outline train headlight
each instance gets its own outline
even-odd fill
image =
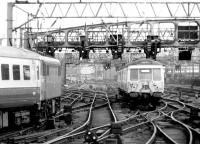
[[[153,83],[154,88],[158,90],[158,88],[157,84]]]

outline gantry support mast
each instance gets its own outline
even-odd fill
[[[10,1],[7,5],[7,44],[8,46],[12,46],[12,38],[13,24],[13,3],[10,3]]]

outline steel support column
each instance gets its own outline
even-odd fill
[[[13,22],[13,3],[9,2],[8,4],[7,2],[7,46],[12,46],[12,36]]]

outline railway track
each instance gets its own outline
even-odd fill
[[[116,103],[111,104],[113,105],[111,106],[116,116],[117,120],[117,121],[121,121],[126,119],[132,116],[136,116],[138,114],[139,110],[132,110],[131,112],[131,110],[127,108],[123,108],[121,105],[121,104],[114,102]]]
[[[148,142],[148,141],[152,136],[154,132],[154,127],[152,123],[148,122],[149,123],[142,124],[135,127],[129,128],[124,130],[123,134],[121,138],[122,138],[123,143],[139,144],[143,144]]]
[[[174,112],[172,115],[174,118],[175,119],[182,122],[188,126],[192,132],[193,136],[193,143],[198,144],[200,140],[200,137],[199,116],[195,116],[197,117],[193,118],[193,114],[192,114],[195,110],[199,111],[199,103],[195,102],[198,100],[195,97],[195,93],[197,92],[192,89],[187,89],[183,94],[182,92],[182,97],[178,96],[174,94],[175,97],[170,97],[174,99],[174,98],[179,99],[185,104],[185,108],[182,110]],[[182,91],[184,91],[183,89]],[[190,94],[191,93],[193,94]]]
[[[169,137],[164,134],[158,130],[157,131],[157,132],[155,136],[155,139],[153,140],[154,144],[174,144]]]
[[[108,98],[107,93],[97,92],[96,97],[96,98],[101,97],[101,98],[104,97],[103,99],[96,99],[93,106],[92,114],[92,118],[89,123],[87,128],[88,130],[81,134],[83,134],[87,133],[87,131],[91,131],[89,132],[97,134],[97,138],[98,136],[99,138],[108,134],[109,134],[110,128],[110,123],[112,122],[116,122],[116,118],[111,108],[110,103]],[[82,135],[75,140],[71,142],[68,141],[67,143],[73,144],[77,144],[82,143],[84,142],[84,138]],[[103,105],[102,100],[104,100],[104,104]],[[103,117],[104,119],[101,118]],[[106,100],[108,101],[105,101]]]
[[[190,130],[182,124],[175,121],[170,117],[166,116],[163,116],[158,119],[154,120],[157,127],[162,133],[168,136],[171,140],[172,141],[175,143],[182,144],[192,144],[192,134]]]
[[[24,128],[16,131],[6,133],[2,133],[0,136],[0,142],[13,141],[20,139],[24,137],[27,137],[27,135],[31,135],[31,137],[33,137],[39,135],[39,136],[44,133],[49,133],[49,131],[45,130],[45,120],[42,120],[40,124],[41,125]],[[75,102],[80,95],[81,94],[80,92],[73,94],[72,91],[65,91],[65,95],[63,95],[61,99],[65,100],[67,98],[72,97],[74,98],[71,98],[73,104]],[[63,110],[62,110],[57,114],[62,113]],[[64,102],[63,100],[62,102]],[[37,133],[39,134],[36,134]]]
[[[33,142],[38,143],[47,143],[45,144],[56,143],[81,144],[84,142],[87,131],[88,130],[97,135],[97,139],[100,144],[105,143],[107,139],[111,138],[116,137],[114,134],[110,133],[111,123],[116,123],[122,125],[122,136],[119,137],[123,143],[147,143],[145,144],[156,143],[154,144],[163,143],[169,144],[174,143],[181,143],[181,144],[194,142],[194,144],[198,144],[199,140],[199,134],[194,126],[186,127],[190,124],[184,123],[183,119],[181,121],[181,115],[175,115],[180,111],[184,111],[185,105],[177,100],[163,99],[163,104],[157,107],[157,109],[153,111],[131,111],[127,109],[123,109],[120,111],[120,106],[118,103],[114,103],[110,104],[107,92],[101,92],[84,90],[80,90],[77,92],[75,91],[67,91],[67,97],[72,95],[77,103],[72,104],[72,112],[74,117],[73,121],[76,125],[71,125],[71,127],[65,127],[62,123],[59,129],[42,131],[35,134],[21,135],[15,136],[14,139],[11,139],[6,142],[27,143]],[[169,134],[173,132],[176,133],[180,133],[180,135],[176,136]],[[183,117],[185,113],[183,113],[182,116]],[[79,123],[80,120],[83,123]],[[189,112],[186,114],[189,115]]]
[[[121,124],[123,129],[122,140],[125,140],[124,143],[167,143],[165,144],[172,143],[181,143],[187,140],[186,144],[188,142],[187,137],[187,133],[184,137],[185,131],[188,131],[188,127],[185,127],[179,123],[171,119],[168,123],[170,123],[171,120],[173,125],[175,122],[177,123],[173,126],[181,125],[182,126],[184,130],[179,130],[178,128],[173,130],[176,132],[182,132],[183,135],[180,137],[183,139],[175,139],[179,142],[174,141],[170,136],[172,136],[173,135],[168,136],[165,131],[162,130],[167,127],[165,127],[160,124],[159,126],[158,124],[159,120],[163,117],[168,117],[165,115],[169,114],[169,115],[173,112],[183,108],[185,106],[183,105],[177,101],[170,101],[170,103],[168,99],[168,103],[167,101],[164,106],[159,108],[154,111],[148,112],[135,116],[132,117],[123,121],[121,121]],[[99,140],[100,143],[105,143],[106,139],[114,137],[115,136],[111,134],[110,136],[104,137]],[[138,126],[142,126],[142,131],[141,133],[141,128],[137,128]],[[192,133],[188,132],[189,136],[190,138]],[[159,127],[163,126],[162,127],[162,128]],[[188,141],[191,142],[191,140]]]
[[[104,130],[109,128],[109,124],[93,128],[92,127],[91,129],[92,125],[97,126],[99,125],[94,124],[94,122],[92,122],[93,114],[96,113],[92,111],[96,109],[102,109],[100,108],[107,106],[105,105],[109,105],[109,102],[104,100],[108,99],[107,98],[107,94],[106,96],[105,93],[99,92],[95,92],[95,95],[90,108],[87,120],[82,126],[78,128],[80,130],[76,130],[71,132],[67,134],[57,138],[51,141],[45,142],[48,143],[58,143],[62,142],[71,143],[77,143],[82,142],[85,140],[83,139],[86,132],[84,129],[88,129],[88,127],[91,131],[92,132],[96,132],[97,130],[104,129]],[[102,95],[106,98],[98,98],[97,100],[97,97],[102,97]],[[73,141],[71,140],[72,138],[73,140]],[[108,112],[106,115],[107,116]],[[108,121],[110,121],[109,119]]]
[[[181,123],[190,129],[193,138],[192,141],[193,144],[199,144],[200,142],[200,140],[199,119],[193,119],[191,116],[191,112],[192,112],[191,108],[196,109],[194,105],[193,105],[191,100],[190,104],[189,105],[187,100],[186,103],[183,102],[179,102],[185,105],[184,108],[180,108],[179,106],[179,110],[175,111],[171,113],[171,117],[175,120]],[[176,94],[175,96],[174,94],[175,98],[174,97],[170,97],[170,99],[176,99],[177,102],[179,99],[179,98]],[[191,96],[187,96],[190,97],[191,99]],[[175,106],[178,107],[178,105]]]
[[[82,126],[87,119],[87,117],[89,109],[84,107],[84,108],[81,109],[87,109],[77,112],[78,111],[73,112],[72,110],[72,118],[74,123],[75,123],[74,125],[70,124],[71,125],[65,123],[64,121],[60,121],[59,118],[64,115],[66,115],[66,113],[63,113],[63,110],[58,113],[54,118],[56,122],[55,123],[56,128],[52,130],[48,130],[42,129],[43,130],[38,130],[34,127],[29,129],[29,132],[25,132],[26,130],[15,132],[12,134],[7,135],[3,135],[0,137],[0,141],[3,142],[7,142],[5,143],[12,141],[16,143],[23,143],[40,142],[44,142],[48,140],[52,139],[56,137],[64,134],[69,133],[72,131],[78,130],[79,127]],[[81,96],[76,96],[75,99],[76,99]],[[76,109],[78,109],[77,106]],[[9,138],[9,139],[7,138],[8,136]],[[67,96],[69,96],[68,94]]]
[[[148,119],[152,119],[156,126],[158,131],[154,140],[154,143],[178,143],[180,144],[189,143],[191,144],[193,140],[193,136],[191,130],[183,123],[178,121],[172,117],[172,114],[181,110],[184,109],[185,105],[181,102],[176,100],[173,100],[165,99],[167,106],[168,107],[166,107],[160,111],[155,112],[153,113],[149,113],[148,115]]]
[[[153,123],[149,120],[146,117],[149,112],[144,112],[138,113],[137,111],[137,115],[133,115],[128,117],[129,118],[124,119],[124,117],[121,121],[117,121],[117,123],[121,124],[122,128],[122,135],[120,139],[124,142],[122,143],[150,143],[151,140],[152,142],[152,137],[154,137],[156,132],[155,131],[156,128],[155,127]],[[102,137],[99,139],[99,143],[105,143],[107,139],[115,137],[115,135],[111,134],[104,137]],[[158,108],[160,109],[164,109],[162,108],[165,107],[165,105],[161,105],[163,106]]]
[[[114,117],[116,116],[111,115],[110,109],[108,103],[108,101],[106,101],[106,105],[102,107],[97,107],[93,109],[92,114],[91,127],[98,127],[106,124],[110,124],[115,118]],[[98,98],[99,96],[102,97],[102,96],[106,98],[107,98],[106,93],[105,94],[97,95]],[[99,100],[96,100],[94,106],[97,104],[97,105],[99,104]],[[104,119],[101,118],[103,117]],[[105,104],[105,101],[104,102]]]
[[[198,119],[192,119],[190,114],[189,112],[184,110],[179,110],[181,111],[177,111],[173,113],[172,112],[172,117],[178,121],[182,122],[183,123],[189,127],[192,132],[193,138],[193,143],[196,144],[200,143],[200,126],[199,128],[200,120]]]

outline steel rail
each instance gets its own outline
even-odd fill
[[[168,140],[174,144],[178,144],[170,137],[157,125],[156,126],[157,128]]]
[[[170,116],[172,119],[173,120],[185,127],[188,131],[190,136],[190,139],[189,144],[192,144],[193,140],[193,136],[191,131],[189,127],[185,124],[179,121],[173,117],[174,112],[172,112]]]
[[[71,136],[72,137],[77,135],[79,133],[77,133],[73,132],[75,133],[69,133],[68,135],[64,135],[68,137],[65,137],[60,136],[63,138],[59,139],[62,141],[62,139],[66,139],[70,137]],[[119,122],[116,121],[117,123],[121,123],[126,122],[132,118],[134,118],[134,116],[130,116],[132,117],[127,118],[129,119],[123,120]],[[109,133],[109,130],[108,130],[102,134],[99,138],[100,139]],[[103,126],[102,127],[102,128],[110,126],[111,125],[105,125]],[[54,143],[54,142],[57,143],[57,142],[60,143],[57,141],[53,141],[55,142],[49,141],[50,144],[51,142]],[[101,92],[96,92],[95,94],[99,93],[103,93]],[[92,104],[93,103],[92,105],[94,105],[94,99],[93,100]],[[86,124],[89,124],[89,120],[88,123]],[[108,101],[108,96],[107,99]],[[46,143],[48,143],[47,141]],[[165,106],[166,108],[166,105]],[[114,115],[114,112],[113,113]]]
[[[188,128],[197,134],[200,135],[200,132],[196,129],[187,124],[184,123],[184,122],[181,122],[181,123],[185,124]],[[174,111],[171,115],[172,118],[180,122],[181,121],[177,120],[177,118],[175,118],[174,114],[175,116],[175,112]],[[190,113],[188,111],[182,110],[185,112]],[[177,110],[176,112],[178,112]]]
[[[91,119],[91,115],[93,107],[96,97],[97,93],[96,95],[97,92],[95,92],[95,95],[92,102],[91,106],[89,110],[87,121],[81,126],[66,134],[58,137],[49,141],[45,142],[44,144],[56,143],[63,140],[64,139],[68,137],[68,136],[73,134],[79,131],[84,128],[90,123]]]
[[[192,144],[192,139],[193,139],[191,130],[187,127],[187,125],[185,125],[184,123],[182,123],[176,120],[176,119],[174,119],[171,116],[173,112],[175,112],[174,110],[170,115],[169,117],[168,115],[163,113],[163,116],[165,116],[169,118],[173,121],[179,124],[179,125],[182,125],[185,129],[187,129],[188,132],[189,132],[190,140],[189,140],[189,144]],[[169,137],[165,132],[163,131],[162,128],[160,128],[161,127],[156,124],[157,129],[158,128],[162,133],[165,133],[165,135],[167,135]],[[175,140],[172,139],[173,142],[175,142],[175,144],[177,144],[177,142],[175,142]],[[170,138],[171,139],[171,138]]]
[[[114,121],[115,124],[117,121],[116,115],[115,114],[110,104],[110,101],[108,97],[107,93],[105,93],[106,95],[106,99],[107,97],[108,104],[112,117],[112,118]],[[110,128],[107,130],[102,134],[97,138],[99,139],[103,137],[108,134],[109,134],[109,133],[111,129]]]
[[[154,131],[151,137],[146,143],[147,144],[153,144],[155,140],[157,132],[157,130],[156,125],[152,122],[150,123],[153,125]]]

